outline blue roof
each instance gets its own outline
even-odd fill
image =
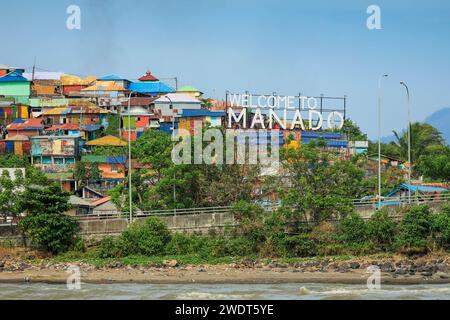
[[[100,129],[101,129],[102,125],[98,124],[93,124],[95,125],[84,125],[82,129],[85,131],[96,131]]]
[[[25,121],[25,120],[18,118],[17,118],[13,120],[13,123],[24,123]]]
[[[153,95],[160,93],[169,93],[177,91],[164,83],[159,81],[152,81],[150,82],[138,82],[130,83],[128,86],[128,90],[134,91],[140,93],[155,94]]]
[[[440,187],[436,187],[419,185],[411,185],[403,183],[399,186],[399,187],[390,192],[386,197],[389,197],[393,195],[402,189],[411,190],[411,192],[418,192],[416,191],[423,192],[438,192],[447,191],[448,189]]]
[[[341,133],[335,132],[329,132],[309,131],[302,131],[301,133],[301,137],[308,138],[316,138],[335,139],[341,139],[342,137]]]
[[[226,116],[226,112],[224,111],[212,111],[205,109],[183,109],[182,113],[180,117],[203,117],[210,116],[221,117]]]
[[[10,73],[2,77],[0,77],[0,82],[29,82],[28,80],[19,73],[15,71],[15,72]]]
[[[324,141],[328,147],[337,147],[344,148],[348,146],[348,141],[344,140],[326,140]],[[301,142],[302,144],[306,144],[312,141],[318,142],[320,140],[316,139],[303,138],[303,135],[301,138]]]
[[[125,79],[124,78],[114,74],[110,74],[112,75],[107,75],[97,79],[98,80],[102,81],[106,81],[123,80],[127,80]]]

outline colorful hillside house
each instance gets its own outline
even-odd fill
[[[82,135],[82,133],[81,129],[78,125],[67,123],[63,124],[61,124],[52,126],[46,129],[45,130],[46,133],[50,135],[54,135],[73,136],[78,136]]]
[[[130,106],[130,112],[126,111],[121,113],[122,133],[122,138],[128,139],[128,135],[131,131],[131,140],[134,141],[142,135],[145,130],[151,129],[155,129],[159,128],[159,124],[158,117],[149,112],[148,109],[141,106]]]
[[[81,95],[80,91],[85,88],[89,87],[95,83],[97,77],[93,76],[89,76],[83,79],[77,76],[72,75],[68,75],[64,74],[66,75],[61,75],[60,79],[61,81],[63,94],[67,97],[80,97]]]
[[[113,188],[124,181],[126,177],[126,172],[127,156],[110,156],[88,155],[83,155],[80,161],[91,164],[95,164],[98,168],[100,172],[100,176],[98,180],[94,181],[89,181],[88,187],[89,186],[101,191],[109,190]]]
[[[14,154],[19,156],[30,155],[31,147],[31,143],[28,136],[22,135],[16,135],[11,138],[7,138],[6,140],[0,140],[0,155],[9,154]]]
[[[177,116],[181,115],[184,109],[201,109],[202,103],[201,101],[189,95],[178,93],[170,93],[160,97],[153,102],[153,113],[160,113],[162,117],[170,117]]]
[[[50,127],[62,124],[73,124],[79,126],[83,133],[83,138],[88,141],[97,138],[101,133],[103,129],[108,127],[108,120],[107,116],[109,111],[96,107],[70,106],[72,107],[54,108],[46,111],[41,114],[45,125]]]
[[[130,81],[116,75],[112,74],[97,79],[93,85],[84,88],[79,91],[80,96],[101,97],[117,97],[124,96]]]
[[[192,135],[194,135],[194,127],[201,128],[207,125],[214,127],[222,127],[226,116],[226,111],[210,111],[206,109],[184,109],[181,114],[178,118],[178,126],[180,130],[183,129],[187,131]]]
[[[106,135],[108,136],[101,137],[94,140],[92,140],[86,143],[87,148],[88,147],[94,147],[98,146],[102,147],[103,146],[120,147],[124,147],[128,146],[128,143],[116,137],[111,135]]]
[[[183,86],[177,90],[177,93],[181,93],[189,95],[197,99],[202,99],[203,95],[203,92],[192,86],[188,85],[184,86]]]
[[[71,191],[76,189],[76,183],[73,176],[73,172],[75,165],[80,155],[81,136],[36,136],[30,138],[31,142],[31,161],[32,165],[44,172],[49,180],[60,182],[65,190],[69,190]]]
[[[129,83],[127,89],[138,93],[145,94],[153,96],[175,92],[175,90],[166,84],[162,82],[154,76],[148,71],[146,74],[140,77],[138,82],[133,82]]]
[[[38,118],[31,118],[33,119],[21,120],[17,120],[6,127],[7,131],[7,138],[10,139],[17,135],[22,135],[30,137],[37,136],[42,134],[44,129],[44,125],[42,123],[42,119]]]
[[[1,65],[0,68],[0,96],[7,97],[13,97],[16,103],[27,104],[30,93],[30,81],[26,79],[23,75],[24,69],[14,68]]]

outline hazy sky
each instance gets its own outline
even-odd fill
[[[385,1],[365,0],[328,1],[222,0],[197,1],[149,0],[60,0],[20,1],[0,0],[1,23],[0,34],[0,63],[14,66],[31,67],[35,56],[39,68],[83,75],[93,74],[98,76],[115,73],[134,80],[148,69],[161,78],[177,76],[181,85],[190,84],[199,88],[209,96],[223,97],[226,90],[237,92],[249,91],[259,93],[295,94],[348,96],[348,115],[374,138],[377,132],[376,118],[377,84],[379,75],[389,73],[389,78],[383,81],[383,115],[382,134],[389,135],[392,129],[401,129],[406,123],[405,91],[399,84],[400,79],[406,81],[411,91],[413,120],[422,120],[434,111],[450,105],[450,2],[443,0],[412,1],[408,0]],[[71,3],[81,7],[81,30],[67,30],[66,25],[66,9]],[[381,30],[370,30],[366,27],[367,7],[375,3],[381,7]]]

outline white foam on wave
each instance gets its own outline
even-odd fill
[[[178,294],[176,294],[176,299],[187,300],[222,300],[229,299],[244,300],[255,299],[256,295],[255,294],[233,293],[218,293],[200,292],[194,291],[196,292],[186,292]]]

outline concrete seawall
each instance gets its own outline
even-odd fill
[[[227,225],[233,226],[235,222],[233,214],[229,212],[224,212],[222,213],[202,213],[190,215],[176,215],[158,216],[161,220],[165,222],[169,229],[173,231],[180,232],[195,233],[193,232],[206,233],[210,230],[222,231]],[[107,235],[118,235],[126,229],[128,225],[128,218],[116,218],[118,219],[92,220],[80,220],[80,227],[82,236],[87,237],[91,236],[96,237],[101,237]],[[144,221],[147,217],[135,217],[135,222],[139,223]]]

